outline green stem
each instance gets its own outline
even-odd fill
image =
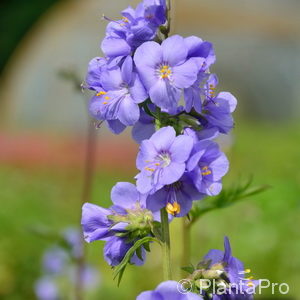
[[[170,240],[169,225],[168,214],[165,208],[161,208],[161,218],[162,234],[163,244],[162,242],[163,256],[163,273],[164,281],[171,280],[171,267],[170,246]]]

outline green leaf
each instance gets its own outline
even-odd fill
[[[134,244],[127,252],[120,264],[114,268],[114,272],[113,275],[114,279],[118,278],[118,287],[120,283],[123,275],[128,263],[130,263],[130,260],[136,251],[139,251],[138,249],[143,245],[150,242],[156,242],[160,243],[161,242],[157,239],[153,237],[147,236],[135,242]],[[137,253],[138,256],[138,252]]]
[[[150,252],[150,243],[148,242],[149,243],[144,243],[143,246],[147,252]]]
[[[251,187],[252,182],[252,178],[244,183],[238,183],[227,188],[223,188],[223,189],[219,195],[214,197],[207,197],[200,201],[194,206],[190,212],[190,216],[191,220],[190,225],[197,221],[200,216],[215,209],[219,209],[227,207],[236,203],[244,199],[255,195],[261,193],[270,188],[270,185],[263,185]]]
[[[189,266],[181,267],[182,270],[190,274],[194,274],[193,273],[195,270],[194,266],[192,265]]]
[[[142,252],[142,246],[138,248],[137,247],[136,253],[137,257],[141,260],[143,261]]]

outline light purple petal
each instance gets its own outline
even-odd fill
[[[119,68],[115,68],[115,69],[108,70],[102,73],[101,79],[101,83],[103,87],[106,91],[110,91],[117,90],[121,89],[121,86],[123,81],[121,72]]]
[[[122,78],[125,83],[129,85],[132,79],[133,65],[132,57],[131,56],[127,56],[123,63],[121,68]]]
[[[143,172],[140,172],[136,177],[137,181],[136,182],[137,188],[140,193],[145,194],[151,191],[152,187],[152,178]]]
[[[163,61],[167,63],[171,66],[174,66],[183,63],[186,59],[188,52],[188,50],[185,43],[183,38],[182,37],[178,35],[173,35],[175,36],[170,37],[163,41],[162,45],[163,53]]]
[[[188,56],[190,57],[195,55],[193,55],[197,49],[203,42],[204,41],[200,38],[195,36],[192,36],[185,38],[184,41],[188,49]]]
[[[123,124],[127,126],[131,126],[135,124],[139,119],[140,115],[140,113],[138,105],[134,103],[130,95],[127,94],[120,102],[119,107],[118,117],[119,119]]]
[[[227,92],[220,92],[217,97],[218,98],[223,99],[228,102],[230,109],[230,111],[231,113],[235,111],[237,104],[237,100],[231,93]]]
[[[137,296],[136,300],[165,300],[160,294],[159,292],[155,291],[147,291],[143,292]]]
[[[82,216],[81,223],[83,230],[85,240],[89,243],[94,241],[99,240],[109,235],[108,228],[110,225],[110,221],[106,217],[111,214],[111,211],[90,203],[85,203],[82,208]]]
[[[125,182],[119,182],[112,188],[111,195],[111,199],[114,204],[126,209],[129,209],[133,207],[139,199],[139,194],[135,185],[131,183]]]
[[[141,67],[148,66],[154,68],[160,63],[162,62],[162,51],[161,47],[158,43],[151,41],[143,43],[140,47],[139,46],[135,53],[134,58],[135,63],[138,68]]]
[[[158,79],[155,84],[150,88],[149,93],[152,102],[161,108],[165,111],[170,113],[171,114],[177,113],[176,112],[178,103],[180,99],[181,93],[180,89],[176,88],[176,87],[171,85],[167,79]]]
[[[105,55],[109,57],[126,56],[130,54],[131,52],[131,48],[125,40],[120,38],[110,37],[105,37],[101,45],[102,50],[105,54]]]
[[[144,170],[143,169],[147,163],[147,161],[151,161],[158,155],[157,150],[154,145],[150,140],[145,140],[141,143],[140,148],[140,150],[137,156],[136,164],[138,169],[140,170]]]
[[[225,250],[224,257],[223,261],[228,262],[229,262],[230,258],[231,258],[232,254],[231,248],[229,240],[227,236],[225,236],[224,239],[224,248]]]
[[[209,166],[212,171],[213,180],[215,181],[219,181],[228,171],[229,167],[229,162],[227,158],[224,153],[220,153],[222,154],[215,160]]]
[[[148,139],[154,134],[155,130],[155,125],[151,123],[147,124],[141,123],[142,122],[137,122],[133,127],[132,132],[132,136],[135,141],[139,144],[144,140]]]
[[[91,98],[89,103],[89,107],[88,107],[90,115],[95,119],[99,120],[103,120],[103,116],[101,112],[102,102],[101,103],[101,98],[99,96],[95,96]]]
[[[183,64],[173,67],[173,75],[174,85],[179,88],[187,88],[193,85],[197,78],[198,71],[198,67],[194,60],[190,59]]]
[[[158,291],[163,298],[165,300],[181,300],[183,295],[178,291],[178,282],[174,281],[165,281],[157,286],[156,291]]]
[[[175,140],[172,144],[170,150],[172,161],[177,161],[175,162],[181,163],[185,162],[189,157],[192,149],[193,147],[193,140],[191,137],[184,135],[180,135],[175,138]]]
[[[107,120],[108,127],[111,131],[112,132],[115,134],[119,134],[123,132],[125,129],[127,127],[118,120]]]
[[[214,264],[219,263],[223,261],[224,253],[223,251],[217,249],[213,249],[211,250],[205,255],[204,260],[211,260],[211,265]]]
[[[171,164],[163,169],[160,176],[160,183],[166,185],[171,184],[179,180],[180,178],[183,174],[185,170],[185,164],[183,163],[171,162]]]
[[[166,206],[167,193],[166,192],[165,188],[163,188],[159,190],[152,195],[150,195],[147,197],[146,204],[147,209],[151,210],[152,212],[156,212],[160,210],[162,208]]]
[[[161,47],[158,43],[149,41],[143,44],[136,50],[134,57],[134,61],[137,67],[140,76],[143,83],[148,90],[155,84],[158,79],[155,74],[155,70],[162,61],[162,51]]]
[[[139,74],[134,73],[133,76],[134,78],[129,88],[130,93],[135,103],[140,103],[144,101],[148,98],[148,94],[145,89],[145,88],[140,79],[138,75]]]
[[[126,243],[124,239],[118,237],[112,236],[106,243],[103,250],[104,250],[104,256],[109,265],[114,266],[118,265],[122,260],[126,254],[129,249],[131,248],[132,244],[130,243]]]
[[[173,127],[169,126],[165,127],[164,127],[155,132],[150,139],[151,143],[156,147],[154,148],[158,151],[164,150],[168,150],[171,146],[175,140],[176,134],[176,133]]]

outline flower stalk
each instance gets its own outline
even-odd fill
[[[163,241],[162,245],[163,255],[163,277],[165,281],[170,280],[171,280],[172,275],[171,274],[171,265],[170,244],[170,240],[169,225],[168,214],[165,208],[164,208],[160,210],[161,216],[162,236]]]

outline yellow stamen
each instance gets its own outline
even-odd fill
[[[123,22],[128,23],[129,22],[128,18],[124,17],[122,18]]]
[[[101,91],[97,93],[96,96],[100,96],[108,94],[106,93],[108,92]]]
[[[251,276],[245,279],[249,280],[253,280],[254,278],[255,277]]]
[[[204,176],[210,175],[212,172],[211,171],[208,171],[200,173]]]
[[[108,104],[108,102],[103,102],[103,104]]]
[[[251,273],[251,269],[245,269],[244,272],[247,273]]]
[[[180,204],[179,206],[178,202],[174,202],[173,204],[169,203],[167,204],[166,209],[167,212],[172,215],[175,216],[180,213],[181,209]]]
[[[110,98],[111,97],[107,96],[106,95],[105,100],[109,100]]]
[[[145,170],[152,172],[156,171],[155,170],[155,169],[147,167],[145,167]]]
[[[155,163],[155,166],[160,166],[160,163]]]
[[[254,285],[254,283],[252,282],[248,282],[247,285],[249,287],[253,287]]]
[[[202,168],[202,169],[203,172],[200,173],[204,176],[210,175],[212,173],[209,169],[208,166],[206,166]]]

